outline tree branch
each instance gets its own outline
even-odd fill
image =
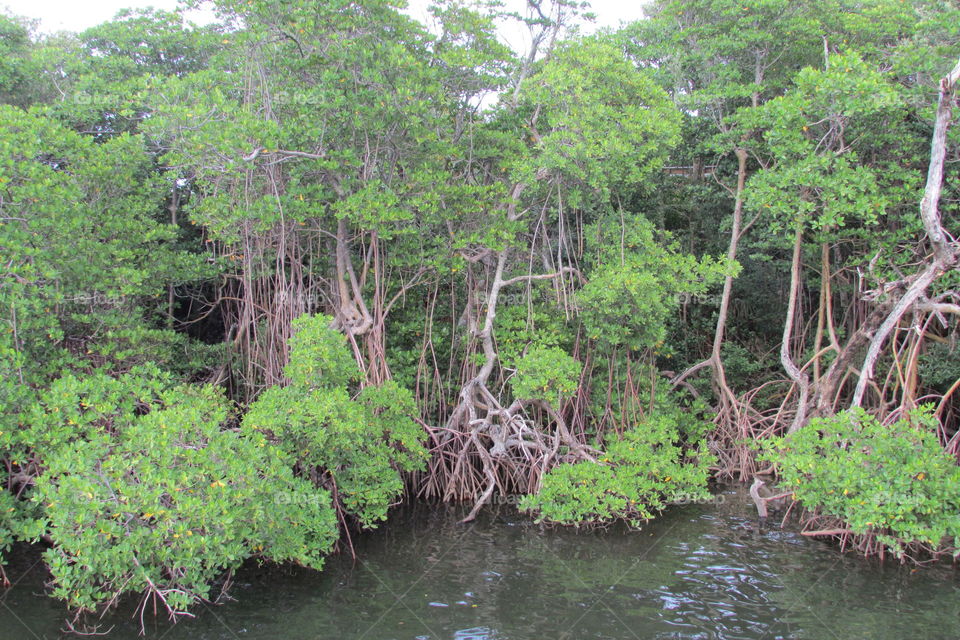
[[[501,287],[523,282],[538,280],[547,280],[556,278],[566,273],[571,273],[579,275],[580,273],[575,267],[563,267],[557,272],[549,274],[545,274],[527,275],[519,276],[502,281]]]
[[[915,279],[873,336],[864,361],[851,404],[855,406],[861,406],[867,385],[872,378],[875,364],[880,355],[881,348],[904,314],[924,293],[930,285],[944,272],[955,267],[957,260],[957,252],[942,225],[939,209],[939,201],[941,197],[947,144],[947,133],[952,123],[952,111],[957,83],[960,79],[960,60],[953,69],[941,81],[936,119],[931,144],[931,155],[924,195],[920,204],[920,216],[927,236],[934,250],[934,259]]]

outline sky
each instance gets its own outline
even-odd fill
[[[40,20],[40,31],[48,33],[64,30],[79,31],[108,20],[114,16],[119,9],[151,6],[163,9],[174,9],[177,5],[177,0],[0,0],[0,7],[6,6],[10,13]],[[592,0],[593,11],[597,16],[597,26],[616,26],[621,20],[630,21],[642,17],[643,0]],[[427,0],[410,0],[412,16],[423,15],[423,7],[427,5]],[[195,21],[204,22],[204,17],[201,13]],[[518,0],[507,0],[512,3]]]

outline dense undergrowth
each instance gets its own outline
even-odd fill
[[[824,419],[815,419],[799,433],[768,441],[761,458],[776,464],[781,487],[793,492],[792,498],[807,512],[804,516],[808,530],[832,528],[822,524],[838,520],[841,531],[830,535],[844,537],[843,543],[883,556],[886,552],[900,559],[926,560],[937,556],[960,554],[960,470],[953,455],[946,454],[936,435],[937,421],[929,407],[915,410],[900,420],[885,424],[859,408]]]
[[[572,525],[598,525],[620,520],[635,527],[652,518],[669,504],[681,504],[708,500],[710,496],[707,485],[714,459],[708,451],[705,439],[707,422],[697,420],[696,415],[677,408],[652,414],[635,426],[612,438],[599,460],[560,464],[544,474],[539,491],[524,498],[519,507],[535,513],[541,521]]]
[[[35,484],[25,488],[15,500],[6,492],[2,524],[7,545],[12,535],[25,540],[47,539],[51,547],[43,554],[53,578],[53,593],[78,611],[96,611],[127,593],[144,593],[143,606],[156,597],[172,615],[182,614],[198,599],[209,599],[213,579],[252,557],[278,562],[292,562],[319,569],[339,538],[341,524],[349,516],[367,528],[375,526],[404,491],[400,473],[422,467],[426,453],[411,396],[390,381],[366,388],[353,399],[346,385],[360,374],[341,334],[329,328],[330,317],[316,316],[298,320],[286,371],[290,384],[265,391],[238,422],[234,408],[218,387],[175,384],[171,376],[152,366],[138,367],[116,378],[97,371],[81,378],[71,374],[58,379],[24,411],[22,427],[4,438],[5,449],[20,452],[11,461],[21,469],[40,468]]]

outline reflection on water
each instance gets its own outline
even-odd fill
[[[960,580],[950,568],[914,569],[842,555],[833,547],[778,529],[757,531],[743,492],[729,491],[722,504],[675,507],[637,533],[617,528],[586,532],[564,529],[544,529],[512,510],[487,511],[478,522],[465,526],[456,524],[464,509],[420,506],[397,513],[385,527],[356,541],[358,560],[335,556],[321,573],[289,568],[247,566],[238,572],[231,592],[236,601],[196,609],[197,617],[172,626],[155,620],[147,634],[165,639],[408,640],[646,639],[650,638],[745,639],[775,638],[844,639],[959,638],[960,630]],[[43,572],[25,572],[30,563],[21,555],[9,574],[22,582],[0,595],[0,640],[59,637],[64,611],[59,603],[43,596]],[[135,638],[139,630],[130,603],[104,621],[111,638]]]

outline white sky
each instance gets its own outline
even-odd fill
[[[79,31],[108,20],[120,9],[151,6],[164,9],[174,9],[177,5],[177,0],[0,0],[0,9],[5,5],[10,13],[41,20],[40,30],[47,33],[62,30]],[[642,17],[643,0],[592,0],[592,6],[599,26],[616,26],[621,20],[630,21]],[[418,7],[424,7],[428,4],[427,0],[409,0],[412,15],[418,15]],[[518,0],[508,0],[509,4]],[[201,17],[198,22],[206,21]],[[421,8],[420,15],[424,15]]]

